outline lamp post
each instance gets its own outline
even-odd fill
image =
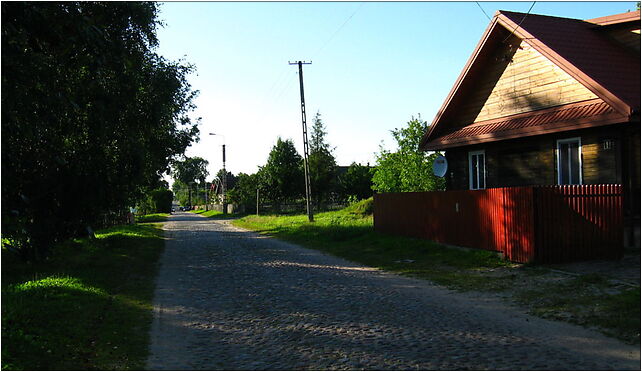
[[[194,182],[188,182],[188,203],[190,208],[192,208],[192,195],[191,190],[192,192],[192,184],[193,186]]]
[[[227,174],[225,164],[226,160],[225,149],[225,138],[222,134],[214,133],[209,133],[209,135],[214,136],[219,136],[223,138],[222,152],[223,168],[222,191],[222,200],[223,214],[227,213],[226,195],[227,183]]]

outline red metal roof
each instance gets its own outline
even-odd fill
[[[584,20],[587,22],[593,23],[600,26],[604,26],[608,25],[619,24],[627,22],[631,22],[640,21],[640,10],[613,15],[612,15],[591,19]]]
[[[501,11],[502,15],[509,19],[542,43],[542,47],[560,56],[563,60],[554,61],[561,67],[575,68],[580,75],[584,74],[592,81],[581,81],[590,89],[597,90],[603,88],[626,103],[632,109],[640,109],[640,57],[636,58],[624,49],[596,31],[594,23],[573,19],[536,15],[526,15],[519,13]],[[576,76],[581,80],[583,76]]]
[[[589,118],[597,118],[605,115],[615,117],[607,120],[629,121],[640,109],[640,57],[628,52],[597,31],[603,25],[639,21],[641,12],[633,12],[585,21],[581,20],[502,11],[498,11],[487,29],[432,123],[421,144],[422,149],[442,149],[480,140],[483,135],[488,141],[509,138],[504,134],[529,133],[526,128],[535,128],[544,125],[547,132],[571,130],[562,120],[567,115],[568,124],[578,125],[577,120],[584,122]],[[559,119],[548,116],[538,116],[542,123],[530,126],[516,121],[515,116],[506,117],[492,120],[493,124],[515,125],[512,131],[503,129],[488,122],[473,124],[452,122],[453,116],[469,91],[475,88],[475,81],[493,45],[505,39],[504,30],[508,30],[526,42],[598,96],[604,104],[590,107],[606,110],[607,106],[611,111],[591,114],[576,107],[571,111],[568,104],[562,109],[553,109]],[[516,116],[542,115],[541,110]],[[470,133],[474,138],[464,141],[464,133]],[[488,133],[476,132],[484,125]],[[598,119],[595,125],[602,125]]]
[[[586,127],[619,123],[628,120],[602,100],[596,99],[579,103],[560,106],[552,108],[495,119],[477,123],[453,130],[427,143],[426,147],[437,150],[446,148],[508,139],[576,129]]]

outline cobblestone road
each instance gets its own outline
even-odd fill
[[[576,326],[531,317],[500,302],[480,295],[455,293],[422,281],[389,274],[317,252],[261,236],[192,214],[182,213],[172,216],[165,226],[167,239],[156,288],[148,368],[155,370],[414,370],[522,370],[640,370],[640,349]]]

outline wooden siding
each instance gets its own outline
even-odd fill
[[[639,229],[640,223],[640,213],[641,203],[640,199],[642,195],[640,174],[641,168],[640,158],[641,142],[640,125],[636,122],[637,126],[632,126],[623,131],[623,139],[622,147],[627,151],[629,151],[630,155],[622,159],[623,179],[625,186],[626,193],[625,212],[627,212],[627,216],[634,219],[636,225]]]
[[[509,146],[498,148],[495,152],[497,159],[497,176],[492,179],[494,185],[504,184],[505,186],[542,185],[550,184],[553,180],[551,176],[551,170],[555,168],[554,161],[554,151],[544,142],[536,143],[525,143],[523,147]]]
[[[583,184],[613,183],[615,179],[621,182],[621,171],[619,159],[620,148],[619,133],[591,133],[582,137]],[[610,148],[605,148],[605,141],[612,141],[614,147]]]
[[[468,179],[468,151],[484,150],[486,161],[486,184],[488,188],[539,185],[557,185],[556,153],[557,140],[577,137],[581,137],[582,149],[582,162],[583,184],[593,184],[622,183],[621,150],[620,146],[621,135],[617,125],[609,128],[599,128],[532,137],[508,141],[502,141],[450,149],[445,151],[449,166],[447,176],[447,189],[452,190],[465,190],[469,188]],[[604,149],[604,143],[607,139],[613,141],[613,147],[609,149]]]
[[[487,62],[486,70],[481,76],[475,89],[460,107],[460,113],[453,121],[454,126],[462,126],[482,121],[580,101],[597,98],[597,96],[525,42],[513,37],[504,45],[496,50]]]
[[[446,177],[446,188],[449,190],[464,190],[469,189],[468,172],[469,174],[468,166],[467,151],[463,151],[459,148],[457,149],[448,149],[445,153],[448,164],[448,169]]]
[[[632,152],[633,172],[631,176],[633,180],[633,184],[637,186],[637,193],[639,197],[640,192],[640,188],[641,180],[640,176],[641,168],[641,137],[639,124],[638,122],[638,126],[634,129],[633,134],[630,138],[632,145]],[[638,205],[639,208],[639,202]]]

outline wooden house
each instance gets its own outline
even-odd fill
[[[423,150],[444,151],[448,164],[446,178],[448,190],[461,190],[516,186],[572,184],[622,184],[624,192],[624,216],[627,227],[639,226],[640,204],[640,11],[586,20],[498,11],[492,20],[420,144]]]

